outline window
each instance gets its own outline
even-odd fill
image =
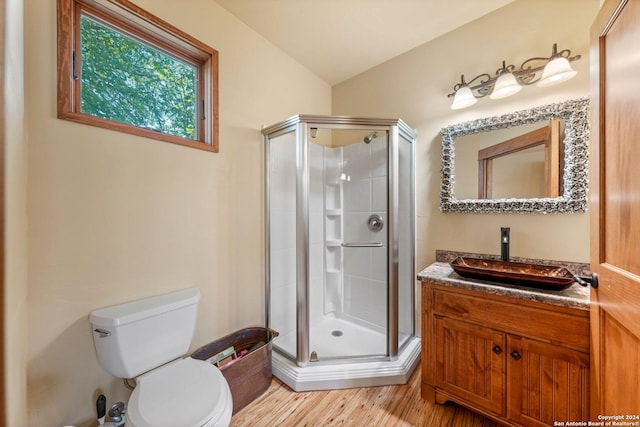
[[[64,119],[215,152],[218,152],[217,76],[218,52],[125,0],[58,0],[58,117]]]

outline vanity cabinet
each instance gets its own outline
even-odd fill
[[[484,292],[481,283],[476,288],[462,289],[422,280],[423,367],[422,378],[422,397],[437,404],[451,401],[464,405],[506,425],[543,426],[553,425],[554,421],[580,421],[589,419],[589,310],[555,305],[543,302]]]

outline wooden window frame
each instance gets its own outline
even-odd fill
[[[58,118],[190,147],[218,153],[218,51],[212,48],[126,0],[57,0],[57,20],[58,24],[57,37],[58,50],[57,67],[57,114]],[[190,139],[101,118],[81,112],[81,70],[80,55],[74,52],[80,52],[80,18],[83,12],[124,34],[130,34],[159,50],[178,58],[197,67],[199,75],[197,109],[199,119],[197,139]]]
[[[560,132],[560,120],[555,119],[550,121],[549,125],[529,132],[483,149],[478,151],[478,199],[492,199],[493,179],[493,160],[514,153],[544,144],[545,158],[544,164],[545,172],[545,193],[544,197],[551,198],[559,197],[561,192],[562,170],[562,162],[560,154],[563,150]]]

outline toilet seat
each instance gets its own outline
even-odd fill
[[[207,362],[189,358],[176,360],[144,374],[137,378],[137,385],[129,399],[126,417],[126,424],[136,427],[179,427],[227,426],[230,421],[233,406],[229,386],[219,369]]]

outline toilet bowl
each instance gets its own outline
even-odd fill
[[[136,378],[136,386],[129,399],[126,412],[126,425],[136,427],[225,427],[229,425],[233,408],[232,396],[227,381],[217,367],[205,361],[197,360],[190,357],[182,358],[189,348],[194,333],[200,294],[197,288],[184,290],[93,311],[89,317],[93,327],[93,338],[99,362],[106,371],[119,378]]]

